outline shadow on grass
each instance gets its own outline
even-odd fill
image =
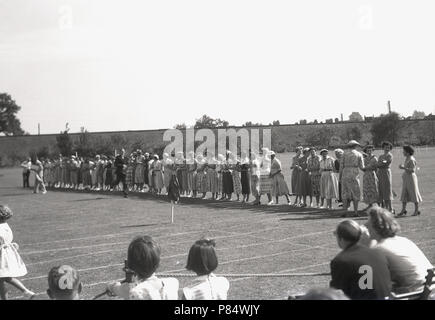
[[[76,202],[89,201],[102,200],[106,200],[111,198],[103,197],[96,197],[98,198],[86,199],[80,199],[70,200],[70,202]]]
[[[154,223],[146,224],[136,225],[132,225],[120,226],[120,228],[130,228],[143,227],[147,227],[160,225],[171,224],[171,223],[167,222],[169,223]]]

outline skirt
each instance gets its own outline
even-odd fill
[[[272,177],[272,191],[271,189],[272,196],[282,196],[287,195],[290,193],[286,182],[282,173],[280,172],[279,172]]]
[[[207,178],[206,174],[202,171],[196,173],[196,191],[200,193],[208,192],[207,191]]]
[[[363,201],[367,204],[372,204],[376,203],[379,199],[378,184],[378,179],[376,173],[372,170],[368,170],[364,172],[363,177]]]
[[[251,190],[251,194],[255,197],[257,197],[259,194],[259,177],[256,175],[251,175],[250,180]]]
[[[222,193],[223,191],[222,192],[223,188],[223,177],[222,172],[218,172],[218,193]]]
[[[291,182],[292,194],[296,195],[300,195],[299,188],[298,190],[299,184],[299,182],[301,171],[297,169],[293,169],[291,178]]]
[[[241,180],[242,190],[242,194],[246,195],[251,193],[250,173],[247,171],[241,171]]]
[[[126,183],[129,187],[133,182],[133,167],[129,167],[131,166],[127,167],[126,174]]]
[[[299,179],[298,188],[297,188],[300,196],[309,196],[312,194],[311,187],[311,181],[310,176],[308,171],[301,171]]]
[[[158,170],[160,171],[153,171],[153,181],[154,181],[153,185],[155,189],[162,189],[164,186],[163,178],[163,174],[162,171]]]
[[[182,169],[177,170],[177,177],[181,190],[179,191],[184,192],[188,190],[187,172],[187,170],[183,169]]]
[[[320,184],[320,195],[321,197],[329,200],[330,199],[337,199],[339,195],[337,175],[331,171],[324,171],[321,173]]]
[[[342,180],[342,200],[353,200],[360,201],[361,199],[360,183],[358,177],[359,173],[359,169],[356,167],[347,167],[343,169]]]
[[[206,176],[207,178],[207,191],[213,193],[218,193],[218,175],[216,171],[216,170],[208,168]]]
[[[106,171],[105,185],[107,186],[111,186],[113,182],[113,180],[112,169],[110,168],[109,167]]]
[[[272,180],[269,175],[270,174],[261,174],[259,180],[259,194],[268,194],[272,193]]]
[[[11,243],[9,244],[4,244],[0,245],[0,278],[15,277],[19,277],[23,276],[27,274],[27,270],[25,265],[18,252],[18,245],[15,243]]]
[[[378,186],[379,190],[379,200],[382,201],[389,200],[393,200],[392,183],[392,178],[391,171],[389,168],[385,169],[386,168],[380,168],[377,173],[379,184]]]
[[[173,170],[167,167],[165,167],[164,170],[164,185],[167,191],[168,189],[169,191],[170,182],[173,174]],[[177,180],[177,184],[178,186],[178,182]]]
[[[402,185],[401,202],[409,202],[418,203],[422,202],[422,198],[419,191],[418,181],[417,177],[415,173],[410,174],[405,172],[402,176]]]
[[[311,189],[311,194],[314,196],[320,196],[320,176],[321,178],[320,172],[312,172],[310,173]]]
[[[232,171],[232,175],[234,191],[236,194],[240,194],[242,193],[242,189],[240,176],[238,171],[234,170]]]
[[[232,175],[230,171],[225,171],[222,173],[222,177],[223,183],[222,181],[223,187],[222,192],[225,194],[230,194],[234,192],[233,180]]]
[[[135,183],[139,184],[143,184],[144,182],[144,168],[143,164],[138,164],[136,167],[134,181],[135,179]]]

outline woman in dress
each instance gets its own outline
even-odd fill
[[[149,155],[148,166],[148,171],[147,169],[148,178],[149,192],[154,193],[155,191],[153,178],[152,173],[152,171],[154,167],[154,157],[150,156]]]
[[[242,187],[240,177],[240,162],[236,155],[234,153],[230,153],[229,164],[232,176],[233,182],[234,193],[236,193],[237,197],[236,201],[240,201],[240,195],[242,192]]]
[[[271,162],[269,149],[266,147],[261,148],[262,155],[259,159],[260,166],[259,167],[260,176],[259,183],[259,201],[261,201],[261,195],[266,194],[268,199],[268,205],[273,205],[272,192],[272,180],[270,176]]]
[[[136,166],[134,174],[134,180],[136,189],[140,192],[144,192],[144,167],[145,163],[144,162],[145,158],[141,150],[137,150],[135,162],[136,162]]]
[[[393,156],[391,152],[392,148],[392,144],[388,141],[382,143],[382,147],[384,151],[384,153],[378,157],[378,170],[377,172],[379,184],[379,201],[383,207],[390,211],[394,214],[392,207],[393,193],[392,187],[392,183],[391,164],[393,160]]]
[[[189,151],[191,152],[188,152],[186,161],[187,167],[187,192],[189,197],[197,198],[196,197],[196,171],[197,165],[196,160],[194,156],[194,151]]]
[[[271,165],[270,176],[272,180],[272,197],[275,197],[277,205],[279,202],[279,196],[285,196],[288,204],[291,204],[289,197],[289,190],[286,182],[285,181],[284,176],[282,172],[281,162],[277,159],[274,151],[270,151]]]
[[[169,193],[169,187],[170,183],[174,170],[174,161],[170,158],[168,153],[164,153],[163,156],[163,160],[164,180],[164,185],[167,193]]]
[[[310,205],[311,208],[312,206],[312,200],[313,196],[315,197],[316,201],[316,207],[319,208],[320,204],[319,198],[320,198],[320,162],[320,158],[317,154],[316,152],[316,148],[312,147],[311,149],[310,147],[310,156],[307,161],[307,169],[309,173],[310,177],[311,186]]]
[[[353,201],[354,216],[359,216],[358,211],[358,205],[361,198],[361,194],[359,176],[359,170],[364,170],[364,163],[362,154],[356,150],[356,147],[361,145],[357,141],[351,140],[347,145],[347,151],[343,156],[341,169],[342,181],[342,187],[343,209],[347,211],[350,206],[350,202]]]
[[[154,156],[154,161],[153,176],[154,182],[153,184],[156,191],[158,195],[160,195],[164,186],[163,178],[163,174],[162,169],[163,167],[158,155],[156,153]]]
[[[294,155],[292,159],[291,170],[292,168],[291,182],[292,194],[296,196],[295,200],[294,205],[296,205],[300,204],[300,193],[298,189],[299,185],[299,181],[301,172],[301,168],[298,164],[299,158],[302,157],[302,149],[304,149],[300,146],[297,146],[295,153],[296,151],[295,157]]]
[[[207,192],[211,192],[212,196],[211,197],[213,200],[217,198],[218,190],[218,175],[216,170],[217,166],[217,161],[215,157],[213,152],[209,151],[207,153],[207,157],[206,161],[207,165],[206,168],[207,175],[206,173],[207,179]]]
[[[339,203],[339,207],[342,207],[342,199],[341,195],[342,191],[341,175],[340,170],[342,158],[344,151],[341,149],[339,148],[334,150],[335,156],[336,158],[334,162],[334,171],[337,177],[338,181],[338,199],[335,201]]]
[[[307,168],[308,166],[308,159],[310,150],[309,148],[305,148],[304,150],[303,148],[303,156],[298,159],[298,165],[300,168],[300,177],[298,187],[299,193],[300,191],[301,203],[301,207],[307,207],[307,203],[306,200],[307,196],[311,196],[312,192],[311,191],[311,179]]]
[[[180,192],[181,195],[186,195],[188,190],[187,171],[187,165],[182,151],[178,152],[177,151],[175,162],[176,171],[179,184],[181,189]]]
[[[126,174],[126,181],[127,187],[130,192],[133,187],[133,185],[134,179],[133,181],[134,170],[135,160],[132,154],[130,156],[127,167]]]
[[[219,194],[222,198],[223,190],[223,177],[222,173],[223,163],[225,162],[225,158],[222,154],[218,154],[218,162],[216,170],[218,174],[218,196]],[[218,197],[217,198],[218,200]]]
[[[378,179],[376,174],[378,161],[375,155],[373,155],[374,147],[373,145],[366,145],[363,150],[365,154],[364,160],[363,189],[363,201],[368,205],[367,209],[373,206],[377,202],[379,198],[378,185]]]
[[[399,216],[407,215],[406,206],[408,202],[413,202],[415,207],[414,211],[413,216],[417,216],[420,215],[419,207],[419,203],[423,201],[419,191],[418,181],[416,173],[417,167],[417,163],[414,157],[414,149],[410,146],[403,146],[403,154],[405,157],[405,163],[398,168],[404,170],[402,177],[402,191],[401,195],[402,209]]]
[[[250,172],[249,170],[250,176],[250,182],[251,192],[255,199],[255,200],[252,205],[259,205],[260,203],[259,188],[260,172],[259,167],[260,169],[260,163],[257,156],[254,152],[250,152],[250,160],[249,164]]]
[[[105,189],[106,191],[110,191],[112,187],[113,179],[112,169],[113,163],[113,157],[109,157],[105,165],[106,172],[105,175]]]
[[[223,162],[222,165],[223,189],[222,196],[220,200],[224,200],[226,199],[230,200],[234,191],[233,181],[232,174],[230,167],[230,151],[227,151],[226,158]]]
[[[207,163],[202,154],[198,154],[196,160],[197,164],[196,171],[196,190],[198,193],[202,193],[202,195],[201,199],[205,198],[207,190],[207,184],[206,167]]]
[[[242,192],[243,198],[242,202],[244,203],[249,201],[250,191],[250,160],[247,155],[246,152],[242,152],[240,167],[241,173],[241,178]]]
[[[336,175],[334,172],[335,168],[334,163],[334,159],[328,155],[328,150],[323,148],[320,152],[321,158],[319,166],[321,175],[320,182],[320,190],[321,204],[321,208],[324,208],[324,201],[326,198],[326,207],[328,210],[332,210],[332,199],[338,199],[338,180]]]

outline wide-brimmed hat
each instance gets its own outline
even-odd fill
[[[350,147],[355,146],[362,146],[355,140],[350,140],[347,145],[348,146]]]
[[[320,151],[320,155],[321,154],[325,152],[327,153],[330,151],[327,149],[321,149]]]
[[[269,155],[272,155],[270,156],[275,155],[275,152],[273,151],[269,151]]]

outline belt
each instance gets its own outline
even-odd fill
[[[323,172],[328,171],[326,172],[334,171],[331,169],[324,169]]]

